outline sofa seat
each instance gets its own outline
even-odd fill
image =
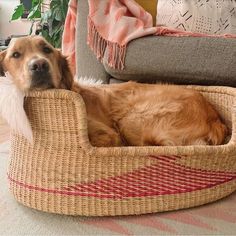
[[[132,80],[136,80],[142,82],[164,82],[180,84],[220,85],[231,86],[236,87],[236,41],[235,39],[195,37],[178,37],[150,36],[134,40],[128,44],[124,70],[117,70],[110,67],[105,63],[103,62],[106,72],[116,79],[125,81]]]

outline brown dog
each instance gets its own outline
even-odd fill
[[[22,90],[57,88],[62,88],[74,91],[80,93],[84,100],[87,109],[89,137],[92,145],[97,146],[122,146],[127,145],[131,146],[160,145],[215,145],[222,144],[227,132],[226,126],[222,123],[218,114],[209,102],[207,102],[201,94],[193,90],[173,85],[156,85],[142,84],[131,82],[113,85],[95,86],[83,86],[79,85],[74,81],[66,59],[62,56],[60,52],[48,44],[43,38],[30,36],[18,39],[12,42],[7,50],[0,54],[0,66],[4,72],[8,71],[14,79],[15,84]]]

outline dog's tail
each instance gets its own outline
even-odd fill
[[[210,131],[207,138],[209,144],[214,145],[218,145],[223,144],[228,133],[228,129],[225,124],[222,123],[220,119],[218,119],[211,123]]]

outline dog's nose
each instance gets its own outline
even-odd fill
[[[49,70],[49,66],[48,62],[44,59],[33,59],[29,62],[28,67],[29,65],[29,70],[34,73],[47,73]]]

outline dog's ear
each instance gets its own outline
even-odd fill
[[[6,54],[6,50],[1,52],[0,53],[0,76],[4,76],[5,72],[4,74],[4,67],[3,62]]]
[[[68,60],[59,52],[60,54],[60,60],[59,60],[61,71],[62,76],[61,79],[61,86],[59,87],[69,90],[71,90],[74,82],[73,76],[70,68]]]

